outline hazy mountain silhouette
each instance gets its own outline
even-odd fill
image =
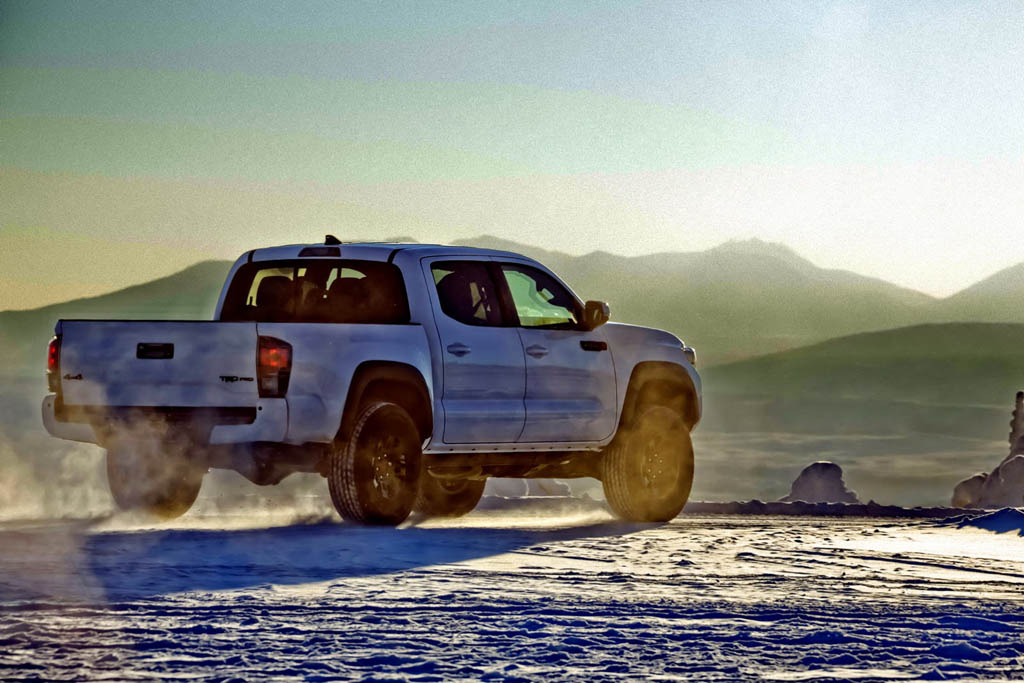
[[[628,257],[599,252],[577,257],[538,249],[490,237],[480,237],[463,243],[518,251],[536,257],[560,274],[584,298],[604,299],[611,304],[612,319],[669,329],[697,348],[700,357],[713,363],[800,346],[855,332],[886,329],[930,320],[936,300],[922,293],[846,271],[821,269],[782,245],[755,240],[729,242],[703,252],[665,253]]]
[[[1008,416],[1016,391],[1024,385],[1024,324],[947,323],[922,325],[844,337],[801,348],[704,369],[702,374],[706,390],[708,428],[725,431],[757,431],[877,434],[915,432],[938,433],[997,440],[1005,436]]]
[[[9,352],[7,367],[0,369],[1,374],[40,374],[44,366],[46,345],[52,336],[54,325],[60,318],[137,319],[211,319],[223,282],[231,265],[229,261],[205,261],[189,267],[172,275],[99,296],[79,299],[29,310],[0,312],[0,347]]]
[[[706,366],[820,342],[834,337],[937,321],[971,321],[1024,322],[1024,309],[1019,303],[1024,292],[1024,264],[1001,272],[943,301],[881,280],[839,270],[821,269],[783,245],[756,240],[732,241],[702,252],[661,253],[632,257],[596,252],[579,257],[487,236],[456,242],[519,252],[538,258],[562,276],[582,297],[607,300],[611,305],[613,320],[653,326],[672,331],[697,348],[701,365]],[[10,365],[35,373],[41,366],[54,322],[61,317],[210,319],[230,262],[208,260],[175,274],[105,295],[66,302],[32,310],[0,312],[0,345],[13,352]]]
[[[1024,317],[1024,262],[1002,270],[979,282],[939,302],[940,317],[945,320],[979,319],[1002,322],[1020,322]]]

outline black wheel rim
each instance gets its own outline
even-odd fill
[[[680,460],[678,452],[678,446],[674,444],[663,434],[655,434],[645,439],[641,449],[639,461],[639,482],[644,489],[653,499],[661,499],[674,493],[678,485],[680,470]]]
[[[414,476],[418,476],[418,470],[415,471],[412,450],[408,440],[395,433],[384,432],[369,436],[360,448],[360,464],[356,467],[362,472],[356,476],[363,482],[361,488],[364,492],[366,506],[371,519],[378,521],[405,516],[415,494]]]
[[[378,499],[382,501],[392,500],[403,492],[408,478],[408,456],[399,439],[392,434],[375,440],[370,455],[372,472],[371,485]]]

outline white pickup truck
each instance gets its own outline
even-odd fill
[[[369,524],[399,524],[414,510],[429,516],[461,516],[476,507],[488,477],[597,477],[614,512],[631,521],[662,521],[676,516],[688,498],[694,472],[690,432],[701,417],[701,387],[693,351],[666,331],[608,322],[607,303],[580,300],[548,268],[512,252],[418,244],[342,243],[329,235],[324,243],[263,248],[247,252],[231,267],[212,321],[59,320],[48,351],[48,394],[41,403],[44,426],[55,437],[98,444],[106,449],[108,481],[117,505],[170,518],[189,510],[210,467],[234,469],[259,485],[276,484],[293,472],[316,472],[327,478],[332,501],[342,518]]]

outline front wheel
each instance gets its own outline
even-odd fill
[[[112,496],[119,509],[138,512],[164,519],[173,519],[179,517],[189,510],[198,496],[206,469],[191,460],[188,453],[180,446],[161,439],[120,437],[114,439],[108,444],[106,458],[107,477]]]
[[[694,472],[693,450],[688,427],[676,412],[664,406],[652,406],[643,410],[634,422],[606,451],[602,458],[602,479],[605,496],[613,512],[623,519],[640,522],[659,522],[671,520],[682,510],[689,496]]]
[[[328,482],[332,501],[339,514],[346,520],[367,524],[395,526],[405,520],[411,511],[418,492],[421,466],[421,450],[418,430],[407,412],[398,405],[387,402],[374,402],[361,407],[348,441],[334,444],[329,461]]]

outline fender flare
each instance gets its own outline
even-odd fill
[[[661,361],[644,361],[634,366],[629,381],[619,422],[620,429],[631,424],[637,412],[646,405],[654,403],[666,405],[677,409],[691,430],[701,418],[701,403],[691,377],[683,367],[676,363]]]
[[[431,435],[433,427],[433,403],[426,383],[420,372],[413,366],[403,363],[391,361],[364,361],[357,366],[353,373],[343,410],[338,435],[341,440],[347,440],[357,417],[356,412],[363,401],[371,396],[389,400],[405,408],[417,426],[423,440]]]

